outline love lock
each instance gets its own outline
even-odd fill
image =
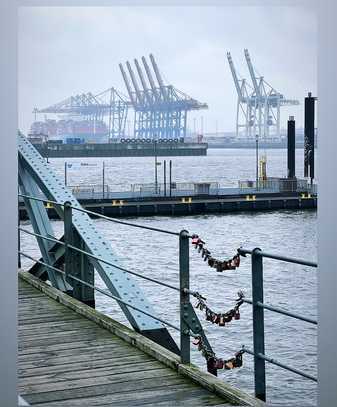
[[[221,326],[225,326],[225,321],[223,313],[222,315],[221,313],[219,317],[219,321],[218,325]]]
[[[209,257],[208,260],[208,264],[210,267],[214,267],[215,265],[215,259],[211,257]]]
[[[240,265],[240,254],[239,256],[238,254],[234,256],[233,259],[233,263],[235,267],[239,267]]]
[[[216,266],[215,264],[217,272],[222,272],[223,270],[223,263],[218,261],[216,261]]]

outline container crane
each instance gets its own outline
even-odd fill
[[[277,91],[265,80],[263,76],[256,76],[256,71],[252,63],[248,49],[244,49],[244,54],[253,87],[253,91],[249,94],[246,86],[248,82],[244,82],[243,92],[241,92],[242,84],[238,79],[230,53],[227,53],[227,57],[232,74],[234,82],[238,95],[238,109],[245,110],[246,127],[244,136],[249,139],[257,134],[260,139],[270,140],[273,136],[277,139],[280,139],[280,108],[284,106],[299,105],[299,100],[285,99],[284,95]],[[239,138],[239,128],[244,126],[239,124],[239,117],[237,113],[236,133]]]

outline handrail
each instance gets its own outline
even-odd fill
[[[87,213],[87,214],[107,220],[111,222],[120,224],[133,227],[149,230],[153,231],[172,235],[179,236],[179,232],[175,232],[163,229],[155,228],[147,226],[119,220],[109,217],[105,215],[82,208],[77,207],[72,205],[70,205],[71,208],[80,212]],[[66,204],[42,198],[34,197],[22,194],[17,195],[24,198],[42,202],[51,204],[52,205],[64,206]]]
[[[298,313],[293,313],[284,309],[260,302],[259,301],[255,304],[258,306],[271,311],[285,315],[290,317],[317,325],[317,320],[297,314]],[[243,298],[242,300],[244,303],[248,303],[252,305],[253,305],[253,301],[250,299]]]
[[[255,356],[256,357],[264,360],[269,362],[270,363],[278,366],[284,369],[292,372],[301,376],[317,382],[317,378],[313,376],[294,368],[288,366],[276,360],[265,355],[260,353],[256,354],[251,350],[243,345],[241,350],[245,353],[248,353]]]
[[[277,254],[269,253],[259,250],[260,251],[255,254],[262,257],[269,258],[273,259],[301,265],[303,265],[311,267],[318,267],[317,263],[316,262],[308,261],[301,259],[284,256]],[[248,255],[246,254],[252,255],[254,250],[250,250],[242,248],[238,248],[238,253],[243,256]]]
[[[120,270],[136,276],[138,277],[155,283],[180,292],[179,288],[152,278],[148,277],[136,272],[126,269],[104,259],[94,255],[86,251],[69,244],[67,244],[55,238],[50,238],[34,232],[29,231],[21,227],[17,228],[23,232],[33,236],[41,238],[67,247],[73,250],[83,254],[96,260],[111,266]]]
[[[263,258],[268,258],[311,267],[317,267],[317,263],[300,259],[265,252],[258,248],[251,250],[241,248],[237,250],[241,256],[251,255],[251,263],[252,267],[251,271],[252,281],[252,299],[241,299],[245,303],[252,304],[253,312],[253,339],[254,351],[250,350],[243,345],[241,351],[250,354],[254,356],[255,396],[264,401],[266,400],[266,386],[265,361],[273,364],[306,378],[317,382],[317,378],[299,370],[291,367],[265,355],[264,347],[264,309],[313,324],[317,325],[317,320],[271,305],[263,303]]]

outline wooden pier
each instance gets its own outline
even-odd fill
[[[18,358],[19,380],[19,393],[30,405],[54,407],[71,406],[125,406],[136,405],[159,406],[231,406],[235,405],[260,406],[265,404],[192,365],[181,365],[179,357],[143,336],[43,282],[26,272],[19,272],[19,347]]]

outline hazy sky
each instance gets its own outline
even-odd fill
[[[270,84],[288,98],[298,98],[302,106],[282,109],[281,118],[284,127],[289,114],[294,115],[299,126],[303,126],[303,99],[309,90],[316,94],[317,25],[314,10],[291,7],[125,7],[103,8],[20,8],[19,16],[19,126],[25,132],[33,120],[33,107],[43,108],[76,94],[89,91],[96,94],[112,86],[127,94],[117,63],[154,54],[165,81],[202,102],[208,103],[209,110],[189,113],[189,124],[193,128],[193,119],[197,117],[197,124],[203,114],[205,132],[215,131],[216,122],[219,130],[234,131],[237,97],[226,57],[226,51],[230,51],[237,69],[241,76],[249,78],[243,52],[243,48],[248,48],[254,65]]]

